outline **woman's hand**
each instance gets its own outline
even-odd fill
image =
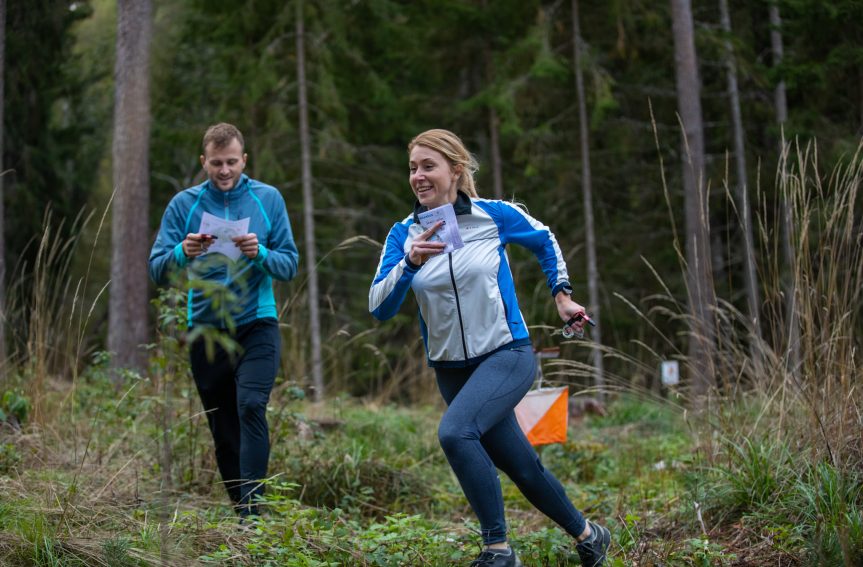
[[[576,335],[582,334],[586,319],[583,318],[586,313],[585,308],[577,302],[573,301],[567,293],[560,292],[555,296],[555,300],[560,317],[565,322],[578,315],[582,315],[582,317],[575,321],[570,327],[574,330]]]
[[[424,264],[430,257],[442,252],[446,246],[444,242],[440,241],[429,241],[428,239],[432,237],[437,230],[443,225],[443,221],[438,221],[431,227],[416,237],[412,243],[408,258],[411,263],[418,266]]]

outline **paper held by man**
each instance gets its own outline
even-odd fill
[[[198,233],[215,235],[217,237],[207,249],[207,254],[220,253],[228,257],[234,261],[238,260],[242,254],[241,250],[231,238],[248,234],[250,216],[239,220],[233,220],[223,219],[204,211]]]
[[[444,223],[429,240],[432,241],[440,241],[445,242],[446,246],[442,253],[448,253],[458,249],[464,247],[458,228],[458,224],[453,205],[448,203],[444,205],[418,214],[419,221],[423,229],[427,230],[440,220]]]

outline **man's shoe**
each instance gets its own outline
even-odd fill
[[[518,558],[514,550],[510,546],[508,554],[503,554],[502,550],[486,549],[470,564],[470,567],[523,567],[522,563]]]
[[[593,522],[588,520],[592,533],[590,538],[576,545],[576,549],[582,563],[583,567],[600,567],[604,565],[611,539],[609,530]]]

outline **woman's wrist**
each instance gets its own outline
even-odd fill
[[[416,269],[420,268],[422,264],[420,263],[416,263],[411,259],[410,254],[406,254],[405,257],[405,263],[411,268]]]
[[[555,302],[559,306],[564,305],[572,301],[570,294],[563,290],[560,290],[554,297]]]

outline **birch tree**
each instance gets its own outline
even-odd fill
[[[737,198],[738,215],[741,220],[744,244],[743,258],[745,283],[751,342],[751,353],[754,359],[759,358],[762,333],[760,314],[760,297],[758,286],[751,214],[751,209],[748,196],[744,134],[737,76],[737,69],[734,50],[730,38],[732,32],[728,4],[728,0],[719,0],[721,27],[726,36],[724,43],[727,85],[732,121],[734,157],[736,176],[735,191]]]
[[[314,203],[312,191],[311,148],[309,129],[306,73],[305,68],[305,31],[303,9],[303,1],[299,0],[296,5],[296,37],[299,122],[301,153],[301,173],[304,210],[304,228],[306,267],[308,274],[308,286],[309,327],[311,344],[313,397],[315,401],[321,401],[325,395],[324,388],[321,349],[321,336],[319,306],[319,290],[315,238]]]
[[[150,50],[153,12],[151,0],[119,0],[117,4],[117,28],[115,74],[115,98],[113,144],[113,180],[115,193],[112,216],[112,242],[108,348],[113,354],[112,363],[114,367],[142,368],[144,361],[144,352],[140,347],[148,339],[148,287],[147,260],[150,244],[148,224],[149,190],[150,78]]]
[[[705,175],[704,136],[700,98],[700,89],[690,0],[671,0],[675,61],[677,100],[682,129],[681,149],[686,228],[686,279],[691,321],[688,354],[692,370],[695,374],[691,379],[692,390],[697,398],[704,396],[715,383],[715,373],[713,359],[715,344],[714,313],[712,309],[715,299],[711,270],[707,195]]]
[[[599,288],[599,277],[597,265],[596,245],[592,199],[592,186],[590,156],[589,136],[586,101],[582,68],[582,55],[583,43],[580,30],[579,5],[578,0],[572,0],[571,6],[572,16],[573,58],[579,121],[579,132],[581,152],[582,178],[582,187],[584,206],[586,249],[587,253],[588,299],[597,325],[590,331],[594,341],[591,354],[594,382],[601,398],[604,394],[604,371],[603,367]]]

